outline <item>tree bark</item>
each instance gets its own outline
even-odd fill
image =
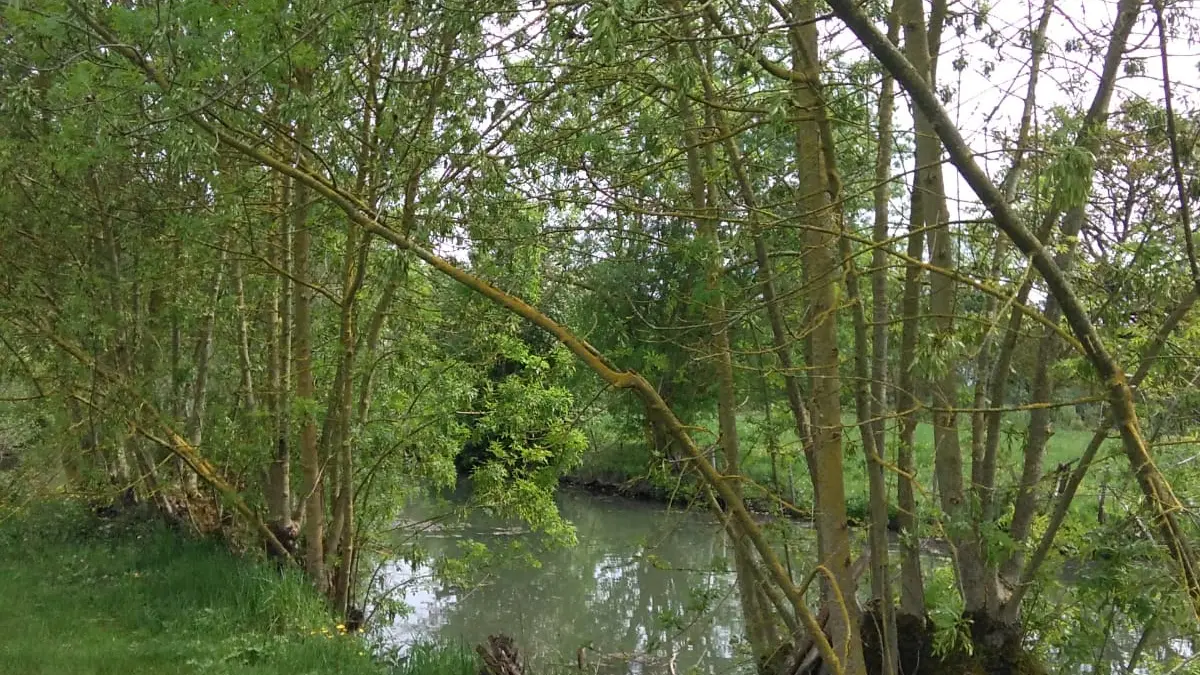
[[[954,357],[945,353],[945,341],[953,334],[956,290],[954,281],[946,275],[930,273],[930,308],[935,327],[935,350],[942,350],[943,372],[932,380],[934,412],[935,473],[942,510],[947,520],[945,526],[953,551],[966,612],[978,612],[998,608],[998,597],[995,584],[989,584],[980,545],[977,520],[971,512],[964,485],[962,450],[954,408],[958,407],[959,375]],[[930,234],[931,262],[934,267],[948,270],[954,267],[953,241],[945,205],[940,146],[927,117],[918,109],[915,113],[917,178],[913,190],[921,192],[920,209],[912,212],[912,230],[927,229]],[[905,37],[905,50],[915,69],[931,87],[935,85],[934,71],[929,48],[931,31],[926,28],[923,4],[920,0],[905,0],[900,4]]]
[[[312,304],[314,292],[309,282],[311,277],[310,263],[311,233],[308,218],[310,208],[308,186],[303,182],[297,182],[293,188],[292,219],[292,237],[293,277],[297,280],[294,291],[293,328],[293,366],[296,380],[295,394],[301,408],[299,452],[302,472],[303,526],[306,571],[319,592],[325,594],[329,582],[325,569],[324,536],[325,509],[321,458],[319,453],[317,423],[315,417],[315,388],[312,359]],[[308,122],[301,121],[297,126],[297,163],[303,166],[302,151],[308,144],[310,134]],[[311,72],[299,69],[295,74],[297,86],[302,92],[311,90]]]
[[[707,320],[713,331],[710,345],[718,392],[718,410],[719,442],[724,460],[723,477],[733,495],[741,502],[740,451],[737,424],[737,405],[729,331],[729,323],[722,283],[723,272],[715,189],[706,178],[705,165],[712,169],[713,161],[711,144],[699,144],[696,133],[697,121],[689,96],[685,93],[680,96],[680,116],[685,129],[683,134],[692,209],[696,228],[696,237],[705,244],[705,284],[708,297]],[[757,659],[763,663],[777,648],[778,640],[774,633],[774,624],[767,612],[767,600],[757,582],[752,552],[734,522],[727,528],[734,553],[736,576],[746,628],[747,637]],[[697,67],[704,69],[704,62],[697,51]],[[690,34],[688,27],[684,26],[684,34]],[[706,157],[700,157],[702,148]]]
[[[268,404],[271,416],[270,443],[271,461],[268,470],[265,492],[271,526],[279,533],[289,535],[285,544],[293,544],[296,532],[292,505],[289,408],[290,372],[291,351],[290,347],[291,321],[290,301],[291,245],[289,212],[291,207],[291,180],[286,176],[277,173],[273,194],[275,227],[267,247],[278,270],[266,317],[268,377]]]
[[[756,279],[759,283],[772,334],[772,344],[784,383],[785,393],[797,438],[800,442],[810,476],[816,475],[809,404],[805,401],[793,361],[792,340],[778,297],[773,266],[766,240],[759,217],[760,208],[744,161],[738,148],[723,110],[717,105],[716,92],[709,73],[705,70],[702,77],[711,111],[737,184],[738,191],[748,215],[748,229],[753,242],[756,266]]]
[[[1004,564],[1002,572],[1007,579],[1018,576],[1024,558],[1021,546],[1025,541],[1036,512],[1037,503],[1035,490],[1042,478],[1045,449],[1050,435],[1050,408],[1043,407],[1031,410],[1021,476],[1009,534],[1017,546],[1013,554]],[[1099,133],[1104,126],[1126,44],[1138,11],[1138,2],[1125,2],[1119,7],[1118,16],[1107,50],[1099,85],[1076,140],[1077,145],[1094,154],[1099,148]],[[1047,328],[1040,339],[1031,398],[1032,403],[1050,403],[1056,387],[1050,370],[1060,357],[1061,341],[1057,333]],[[1064,274],[1069,274],[1073,266],[1079,233],[1086,218],[1086,202],[1071,206],[1062,220],[1062,239],[1065,249],[1055,256],[1055,261]],[[1055,325],[1061,320],[1062,312],[1055,296],[1046,299],[1045,317]]]
[[[256,392],[254,388],[253,361],[251,355],[249,321],[243,272],[241,262],[235,258],[231,263],[231,274],[233,278],[236,303],[237,318],[236,322],[240,376],[239,390],[242,414],[247,416],[253,414],[257,408]]]
[[[1153,523],[1157,534],[1178,566],[1196,614],[1200,615],[1200,575],[1190,541],[1181,528],[1177,515],[1184,509],[1153,462],[1141,432],[1132,392],[1122,369],[1105,347],[1073,288],[1042,243],[1019,221],[999,190],[975,161],[970,149],[919,71],[877,31],[869,18],[850,0],[829,0],[833,10],[909,92],[915,103],[927,117],[947,150],[953,163],[1004,232],[1021,251],[1033,259],[1034,266],[1046,282],[1049,293],[1056,298],[1071,329],[1108,394],[1127,458],[1154,515]],[[1132,14],[1135,19],[1139,3],[1122,1],[1118,17],[1128,16],[1127,8],[1132,4]]]
[[[989,326],[983,338],[976,363],[974,409],[972,416],[972,480],[980,502],[984,520],[989,520],[995,517],[993,505],[999,433],[1000,412],[988,414],[983,411],[990,405],[1003,406],[1012,355],[1023,314],[1014,309],[1010,318],[1010,326],[1015,320],[1017,327],[1006,334],[1006,342],[993,370],[993,351],[995,327]],[[1014,200],[1024,166],[1025,148],[1030,133],[1042,58],[1045,50],[1045,35],[1052,13],[1054,0],[1045,0],[1041,17],[1030,39],[1030,73],[1011,164],[1001,188],[1009,204]],[[1007,252],[1007,240],[1002,232],[996,231],[990,274],[993,283],[998,283]],[[990,295],[986,300],[985,315],[989,317],[996,315],[998,300]],[[1029,292],[1024,283],[1016,301],[1024,305]],[[993,381],[997,381],[1000,398],[992,398]]]
[[[191,447],[198,450],[202,446],[205,414],[207,405],[209,368],[213,349],[217,307],[220,300],[224,270],[227,255],[222,246],[222,252],[214,270],[209,290],[209,303],[204,314],[200,319],[200,325],[194,349],[194,377],[185,434]],[[198,475],[181,461],[180,467],[185,493],[190,498],[198,495]]]
[[[873,243],[871,279],[872,301],[872,337],[871,341],[869,418],[868,431],[873,441],[873,453],[867,458],[871,495],[871,574],[872,594],[881,613],[884,652],[881,659],[884,675],[899,673],[899,646],[891,577],[887,529],[889,520],[887,486],[885,469],[886,441],[884,419],[887,411],[886,388],[888,378],[888,327],[890,312],[887,275],[889,228],[888,218],[893,141],[892,130],[894,99],[894,81],[885,69],[878,102],[877,147],[875,169]],[[895,0],[888,16],[888,39],[895,43],[899,38],[898,13]],[[920,584],[919,561],[914,583]],[[903,567],[913,565],[909,560]]]
[[[837,644],[846,674],[858,675],[865,672],[855,596],[856,585],[850,570],[850,546],[845,504],[838,343],[838,231],[828,193],[826,166],[817,119],[822,103],[814,82],[794,82],[792,94],[797,108],[808,113],[796,126],[797,167],[800,171],[797,205],[804,227],[801,238],[803,261],[810,283],[811,330],[813,355],[811,360],[814,439],[816,510],[814,519],[821,553],[821,563],[830,573],[830,590],[840,606],[831,611],[828,627],[833,644]],[[803,49],[814,61],[818,58],[815,8],[813,0],[794,0],[793,20],[800,24],[792,55],[795,66],[803,69]]]
[[[834,137],[820,83],[820,68],[815,51],[806,41],[802,30],[793,31],[794,48],[801,61],[800,68],[815,95],[816,108],[812,111],[820,140],[826,190],[830,205],[839,205],[832,213],[837,222],[837,244],[853,320],[855,381],[853,387],[857,424],[863,445],[868,482],[869,514],[869,540],[872,594],[880,614],[883,653],[880,660],[885,672],[894,674],[898,669],[899,658],[896,625],[888,558],[888,514],[886,479],[882,454],[882,437],[876,435],[872,423],[869,385],[870,367],[866,313],[860,290],[857,267],[845,223],[842,181],[838,167]],[[886,180],[889,153],[882,161]]]

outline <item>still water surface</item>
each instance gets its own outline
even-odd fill
[[[564,490],[557,495],[560,511],[577,529],[578,545],[544,549],[542,540],[511,523],[476,512],[464,519],[437,519],[453,510],[453,505],[413,504],[404,515],[408,525],[397,530],[417,543],[431,558],[460,556],[467,542],[484,543],[493,555],[461,588],[438,579],[429,565],[393,561],[384,566],[385,586],[399,588],[412,611],[381,630],[377,637],[397,647],[425,639],[458,642],[471,647],[500,632],[513,638],[533,673],[577,672],[577,656],[584,647],[585,672],[594,675],[698,674],[711,675],[755,672],[742,641],[742,620],[727,541],[712,514],[667,509],[658,504]],[[809,528],[791,522],[772,536],[786,539],[799,576],[814,563],[815,536]],[[1168,663],[1194,659],[1191,645],[1165,635],[1150,659]],[[1114,635],[1107,648],[1115,662],[1123,663],[1141,633]],[[925,558],[926,569],[946,564],[948,559],[930,550]],[[524,546],[523,552],[512,551],[515,543]],[[530,552],[540,565],[530,563]]]
[[[746,671],[750,664],[741,642],[741,617],[727,542],[711,514],[683,512],[632,500],[562,490],[558,499],[562,515],[577,527],[577,546],[536,551],[541,567],[532,567],[527,558],[507,551],[515,541],[535,546],[538,541],[508,523],[477,514],[452,525],[441,525],[419,536],[419,542],[432,556],[458,554],[463,541],[479,541],[500,554],[478,574],[482,583],[459,589],[436,579],[428,566],[394,562],[386,570],[389,583],[405,585],[405,600],[414,610],[385,629],[387,641],[400,645],[424,638],[438,638],[474,645],[499,632],[511,636],[532,666],[548,671],[577,666],[578,650],[584,646],[587,672],[616,673],[668,673],[673,659],[676,673],[698,672],[712,674]],[[790,548],[797,561],[808,561],[813,539],[809,530],[795,526]],[[406,516],[419,522],[440,513],[434,506],[415,505]]]

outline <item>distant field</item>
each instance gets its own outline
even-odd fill
[[[642,438],[620,438],[614,433],[603,433],[603,427],[590,435],[594,443],[578,473],[583,477],[625,480],[646,474],[647,456]],[[750,480],[769,486],[772,480],[771,445],[760,416],[743,415],[739,419],[739,438],[743,457],[742,471]],[[775,473],[785,494],[794,483],[798,507],[805,508],[812,499],[807,469],[794,433],[782,430],[775,439],[776,457]],[[852,416],[843,417],[847,502],[852,514],[865,514],[867,496],[866,464],[861,448],[861,436]],[[1083,428],[1064,428],[1059,424],[1048,442],[1043,471],[1049,474],[1061,463],[1072,462],[1080,456],[1092,437],[1094,430]],[[1008,432],[1001,437],[998,476],[1001,487],[1015,484],[1021,471],[1025,424],[1011,422]],[[919,489],[932,491],[933,469],[933,426],[921,422],[916,429],[914,447]],[[1079,496],[1079,508],[1094,508],[1097,479],[1090,475]],[[966,477],[970,475],[970,421],[964,416],[960,421]],[[889,420],[887,424],[887,459],[894,462],[898,443],[897,421]],[[696,441],[704,446],[716,442],[715,435],[698,431]],[[1110,438],[1099,454],[1103,458],[1119,442]],[[716,420],[707,420],[697,425],[708,429],[716,429]],[[889,472],[889,482],[893,496],[897,475]],[[1043,480],[1046,490],[1052,489],[1053,476]]]

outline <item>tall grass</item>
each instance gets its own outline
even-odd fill
[[[385,675],[389,668],[372,656],[361,636],[344,634],[306,580],[297,573],[280,573],[255,561],[236,558],[217,543],[193,540],[160,524],[134,519],[101,520],[77,503],[40,504],[18,514],[0,512],[0,673],[27,675],[135,675],[139,674],[288,675]],[[432,670],[401,670],[407,674],[465,674],[460,657],[454,656],[451,667],[433,668],[440,653],[431,653],[420,665]]]
[[[476,657],[465,644],[448,642],[423,642],[412,645],[403,654],[389,658],[390,666],[388,672],[392,675],[477,675],[480,671]]]

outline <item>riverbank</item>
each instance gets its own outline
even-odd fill
[[[388,664],[372,656],[363,637],[342,631],[305,579],[296,572],[279,573],[272,567],[231,554],[220,543],[193,539],[143,516],[98,517],[79,502],[53,502],[22,509],[21,513],[0,512],[0,645],[0,672],[27,675],[138,675],[142,674],[295,675],[306,673],[354,675],[466,675],[476,670],[463,651],[420,649],[421,665],[410,658]]]
[[[709,503],[699,499],[693,486],[680,484],[669,486],[662,485],[645,476],[627,476],[623,477],[597,476],[586,473],[574,473],[560,478],[560,486],[593,495],[604,496],[615,496],[662,506],[673,506],[684,508],[709,509]],[[790,504],[785,507],[780,501],[748,496],[744,500],[750,512],[760,515],[781,515],[792,519],[806,522],[811,520],[811,510],[804,506]],[[851,515],[852,520],[864,514]]]
[[[663,504],[690,504],[705,509],[702,499],[698,501],[691,481],[669,473],[664,462],[645,447],[645,439],[633,436],[611,419],[598,419],[588,431],[591,444],[579,466],[562,480],[563,484],[597,494],[611,494]],[[772,440],[764,434],[762,420],[746,413],[738,417],[742,448],[741,472],[748,506],[757,513],[781,515],[799,520],[811,520],[812,494],[807,469],[794,434],[785,430]],[[844,473],[847,513],[852,524],[859,525],[867,523],[869,506],[866,464],[852,417],[845,417]],[[1047,492],[1090,442],[1093,431],[1082,423],[1060,429],[1048,440],[1044,462]],[[933,428],[923,421],[917,425],[914,436],[914,462],[917,483],[929,492],[933,483]],[[1019,418],[999,448],[1001,467],[1019,467],[1022,449]],[[1072,510],[1094,515],[1097,508],[1096,472],[1092,472]],[[712,445],[717,437],[703,430],[716,428],[715,419],[695,426],[698,444]],[[1011,492],[1018,476],[1010,468],[1001,474],[1001,488]],[[895,428],[887,428],[887,446],[893,450],[899,442]],[[889,529],[897,529],[895,503],[889,506]],[[897,477],[895,471],[887,471],[890,493],[895,494]],[[967,428],[963,429],[964,448],[970,444]],[[963,471],[970,472],[969,456]]]

